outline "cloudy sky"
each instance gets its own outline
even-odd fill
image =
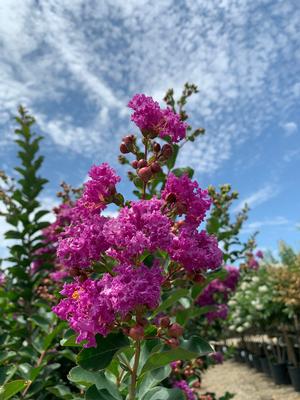
[[[237,212],[247,200],[252,210],[242,237],[259,229],[258,243],[261,248],[276,249],[278,239],[284,239],[299,249],[300,241],[300,177],[300,122],[299,111],[300,87],[300,2],[295,0],[161,0],[0,0],[0,167],[11,173],[16,162],[15,155],[16,150],[12,141],[13,119],[17,105],[22,103],[34,114],[38,122],[37,130],[45,135],[43,149],[46,159],[42,172],[50,180],[42,201],[49,206],[55,202],[55,194],[62,179],[76,186],[83,182],[91,164],[106,161],[117,167],[118,145],[123,134],[134,131],[126,105],[134,93],[143,92],[160,101],[168,88],[173,87],[178,95],[185,81],[196,83],[201,91],[193,99],[189,106],[191,125],[205,127],[207,134],[194,145],[187,145],[180,159],[180,165],[192,164],[202,187],[229,183],[240,192],[240,198],[233,211]],[[5,228],[3,220],[0,224],[0,236]]]

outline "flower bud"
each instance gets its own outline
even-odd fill
[[[144,183],[148,182],[151,178],[152,174],[151,168],[149,167],[144,167],[140,169],[139,168],[138,175]]]
[[[169,327],[170,323],[170,318],[167,316],[163,316],[165,317],[160,318],[159,323],[162,328],[165,328]]]
[[[162,150],[162,154],[165,159],[169,159],[173,153],[173,148],[171,144],[165,144],[164,146],[163,144]]]
[[[177,323],[173,323],[168,330],[168,335],[173,338],[177,338],[183,335],[183,327]]]
[[[144,338],[144,328],[142,326],[138,325],[134,326],[135,327],[130,328],[129,332],[129,336],[134,340],[140,340]]]
[[[166,342],[166,344],[170,346],[171,348],[175,348],[179,346],[179,340],[175,338],[170,338],[172,339],[168,339]]]
[[[123,138],[123,142],[127,145],[131,145],[135,140],[135,136],[133,135],[128,135]]]
[[[120,149],[121,153],[126,154],[130,152],[127,147],[125,143],[123,141],[120,146]]]
[[[159,153],[159,152],[161,149],[161,147],[159,143],[155,142],[153,145],[153,150],[155,153]]]
[[[140,168],[147,167],[147,161],[144,159],[140,159],[142,160],[139,160],[137,165],[139,169]]]
[[[138,162],[139,161],[135,160],[131,162],[131,166],[135,169],[139,168],[138,167]]]
[[[158,162],[153,162],[151,165],[151,170],[153,173],[157,173],[161,171],[161,167]]]

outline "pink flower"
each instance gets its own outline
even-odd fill
[[[142,200],[131,203],[131,207],[124,207],[116,218],[112,218],[104,225],[104,235],[106,240],[110,247],[108,254],[121,261],[131,260],[131,258],[141,254],[145,251],[153,252],[159,249],[167,249],[171,242],[171,222],[168,217],[163,214],[161,210],[163,204],[162,200],[154,198],[150,200]]]
[[[98,280],[94,280],[88,279],[83,282],[76,281],[75,283],[65,284],[61,293],[67,297],[52,309],[60,318],[68,321],[71,328],[75,330],[79,335],[76,342],[87,340],[88,342],[85,347],[96,346],[95,335],[98,334],[105,336],[113,329],[115,321],[119,319],[121,321],[130,313],[143,306],[149,309],[153,309],[158,306],[163,278],[161,269],[158,265],[148,268],[143,265],[137,268],[127,265],[121,265],[115,269],[117,276],[112,276],[108,274],[104,274],[102,278]]]
[[[86,268],[90,266],[93,261],[99,261],[101,253],[107,250],[108,246],[103,233],[103,227],[107,219],[102,216],[94,214],[95,215],[86,216],[82,222],[70,226],[66,228],[58,244],[57,255],[61,263],[66,266],[72,268]]]
[[[131,120],[140,128],[143,133],[149,133],[161,137],[170,136],[173,142],[177,142],[183,139],[186,135],[187,124],[181,120],[179,115],[173,112],[170,108],[162,109],[160,108],[159,104],[150,97],[148,97],[143,94],[136,94],[128,104],[128,107],[134,110]]]
[[[78,202],[78,205],[81,205],[93,212],[105,209],[107,203],[110,199],[116,192],[115,186],[120,180],[120,178],[115,172],[106,162],[98,166],[92,166],[89,172],[89,175],[91,179],[84,184],[84,189],[82,197]]]
[[[193,273],[215,269],[221,265],[222,261],[222,252],[218,247],[217,239],[213,236],[209,236],[205,231],[198,232],[198,230],[182,229],[179,234],[180,235],[174,237],[173,242],[169,250],[170,255],[173,260],[182,264],[187,271]]]
[[[162,199],[167,200],[171,193],[176,196],[176,200],[169,205],[174,209],[177,215],[186,215],[186,223],[198,225],[203,220],[207,211],[210,209],[211,201],[207,191],[201,189],[196,181],[192,181],[185,173],[182,177],[177,177],[171,173],[168,176],[166,184],[162,194]]]

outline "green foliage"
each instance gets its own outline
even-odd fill
[[[208,233],[213,234],[217,237],[218,241],[222,242],[223,254],[224,262],[234,262],[245,258],[246,254],[255,247],[255,238],[256,234],[249,238],[248,242],[242,243],[239,237],[240,232],[245,222],[248,218],[249,207],[246,205],[240,210],[234,218],[232,218],[231,209],[233,202],[238,199],[238,192],[231,190],[231,187],[228,183],[220,186],[219,190],[211,186],[207,189],[212,199],[213,203],[209,216],[207,219],[206,226]]]
[[[96,337],[97,343],[97,348],[88,348],[83,350],[78,354],[77,359],[78,364],[82,367],[91,370],[101,370],[106,368],[111,362],[116,352],[130,344],[127,337],[120,333],[112,333],[104,338],[99,335]]]
[[[8,266],[5,270],[5,284],[0,289],[0,300],[1,310],[6,316],[0,320],[0,357],[2,366],[0,372],[0,383],[4,385],[1,399],[7,399],[22,391],[22,399],[33,399],[41,400],[53,398],[53,394],[61,398],[68,398],[66,392],[71,392],[70,388],[63,389],[64,385],[63,379],[65,375],[64,369],[74,365],[74,356],[71,352],[61,351],[57,346],[57,339],[66,326],[65,323],[59,322],[56,317],[51,311],[51,301],[42,299],[39,295],[38,289],[53,266],[51,256],[46,254],[39,259],[37,255],[37,250],[44,246],[42,231],[49,224],[44,219],[48,211],[41,209],[39,198],[48,180],[40,176],[40,170],[44,158],[39,154],[42,137],[35,134],[32,130],[35,120],[23,107],[19,107],[19,114],[16,118],[18,127],[15,131],[20,163],[15,169],[18,176],[16,180],[8,178],[4,172],[0,173],[1,186],[0,191],[0,200],[5,208],[1,214],[11,227],[5,234],[5,238],[13,243],[9,248],[9,257],[5,260]],[[42,259],[40,271],[33,273],[31,269],[32,263]]]

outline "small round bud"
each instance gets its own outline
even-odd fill
[[[173,338],[177,338],[183,335],[183,327],[177,323],[174,323],[169,327],[168,332],[169,336]]]
[[[138,162],[139,161],[135,160],[131,162],[131,166],[135,169],[139,168],[138,167]]]
[[[126,154],[130,152],[127,147],[125,143],[123,141],[120,146],[120,149],[121,153]]]
[[[176,202],[176,196],[175,194],[171,192],[172,193],[169,193],[166,197],[166,202],[168,203],[172,203]]]
[[[163,316],[165,317],[160,318],[159,323],[162,328],[165,328],[169,327],[170,323],[170,318],[167,316]]]
[[[142,326],[138,325],[134,326],[135,327],[130,328],[129,332],[129,336],[134,340],[140,340],[144,338],[144,328]]]
[[[179,340],[175,338],[170,338],[172,339],[168,339],[166,342],[166,344],[170,346],[171,348],[175,348],[179,346]]]
[[[205,277],[201,274],[195,274],[193,278],[194,282],[199,283],[203,283],[205,281]]]
[[[167,159],[170,158],[173,152],[173,148],[171,144],[165,144],[164,146],[163,144],[162,150],[162,154],[166,160]]]
[[[148,167],[147,166],[147,161],[145,159],[141,159],[140,161],[139,159],[137,166],[138,164],[138,168]]]
[[[144,183],[148,182],[151,178],[152,176],[152,172],[150,167],[144,167],[140,169],[139,168],[138,175]]]
[[[159,152],[161,149],[161,147],[159,143],[155,142],[153,145],[153,150],[155,153],[159,153]]]
[[[123,142],[127,145],[131,145],[134,141],[135,140],[135,136],[133,135],[128,135],[123,138]]]
[[[158,162],[153,162],[151,165],[151,170],[153,173],[157,173],[161,171],[161,167]]]

